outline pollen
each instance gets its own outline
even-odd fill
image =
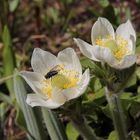
[[[58,87],[56,88],[63,90],[69,88],[76,87],[79,80],[79,72],[76,71],[72,69],[66,68],[64,64],[59,64],[57,68],[58,69],[60,70],[57,75],[54,76],[49,79],[45,79],[41,81],[42,88],[40,89],[42,89],[42,93],[48,97],[49,98],[51,98],[53,90],[54,87]]]
[[[128,46],[127,48],[128,44],[128,40],[126,40],[122,37],[118,37],[117,40],[114,40],[112,36],[110,35],[109,35],[104,38],[103,39],[100,37],[96,39],[95,43],[101,47],[106,47],[110,49],[114,55],[116,59],[120,61],[124,56],[125,55],[129,53]]]
[[[113,36],[112,35],[108,35],[106,38],[109,40],[112,40],[113,38]]]
[[[120,60],[124,57],[124,55],[129,53],[129,51],[127,47],[128,45],[128,41],[124,39],[121,37],[120,37],[117,39],[118,49],[114,54],[115,57]]]
[[[50,80],[44,80],[41,82],[42,86],[42,90],[43,94],[44,94],[49,98],[51,98],[52,93],[52,89],[51,82]]]
[[[71,69],[67,69],[65,68],[59,72],[59,74],[52,78],[52,84],[53,86],[57,86],[58,88],[65,89],[69,88],[74,87],[76,86],[78,81],[79,81],[78,73],[79,75],[79,73]]]
[[[69,82],[65,83],[63,88],[65,89],[73,87],[77,85],[77,83],[79,80],[78,75],[77,77],[76,73],[73,72],[69,74]]]
[[[58,70],[61,70],[59,71],[64,70],[65,65],[63,64],[58,64]]]
[[[96,45],[102,46],[103,44],[103,42],[101,38],[97,38],[95,41]]]

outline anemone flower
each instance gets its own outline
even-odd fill
[[[112,67],[116,69],[122,69],[127,68],[131,66],[136,62],[135,47],[136,38],[136,34],[130,21],[129,20],[125,23],[122,24],[117,28],[116,33],[115,33],[113,28],[110,22],[105,18],[103,18],[99,17],[97,21],[95,23],[92,28],[91,35],[92,45],[91,45],[84,41],[80,39],[76,38],[74,40],[77,44],[83,54],[87,57],[95,61],[105,62],[106,63]]]
[[[87,69],[82,75],[82,68],[78,57],[73,49],[71,48],[64,49],[63,51],[59,52],[57,57],[54,55],[46,51],[44,51],[38,48],[35,48],[32,55],[31,61],[31,65],[33,69],[33,72],[25,71],[21,71],[20,75],[22,76],[35,93],[33,94],[28,94],[27,97],[26,101],[29,105],[33,107],[36,106],[43,106],[52,109],[57,108],[62,105],[67,101],[78,97],[83,94],[86,89],[90,79],[89,73],[89,69]]]

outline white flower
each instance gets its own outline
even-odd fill
[[[26,102],[33,107],[34,106],[44,106],[53,109],[53,108],[57,108],[62,105],[67,101],[78,97],[83,94],[86,89],[90,79],[89,72],[88,68],[82,76],[82,69],[78,57],[73,49],[71,48],[64,49],[63,51],[59,52],[57,57],[50,53],[46,51],[44,51],[38,48],[35,48],[32,55],[31,64],[34,71],[34,72],[23,71],[22,70],[21,75],[26,81],[36,94],[28,94],[27,97]],[[48,75],[52,74],[52,71],[58,73],[56,74],[50,78],[45,78],[48,73],[50,74]]]
[[[95,23],[92,28],[91,35],[92,45],[91,45],[80,39],[76,39],[75,37],[74,41],[76,42],[80,49],[83,54],[89,58],[95,61],[101,61],[105,62],[112,67],[118,69],[122,69],[127,68],[133,65],[136,61],[135,50],[136,34],[134,30],[130,21],[129,20],[125,23],[121,24],[117,29],[115,34],[114,31],[114,30],[111,24],[107,19],[103,18],[100,17]]]

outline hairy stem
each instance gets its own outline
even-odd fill
[[[128,139],[125,123],[124,116],[122,108],[121,103],[119,96],[120,95],[115,93],[108,91],[110,90],[106,90],[106,96],[110,109],[113,120],[114,126],[118,136],[118,140],[128,140]]]

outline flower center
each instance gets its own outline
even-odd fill
[[[41,82],[42,86],[42,90],[44,94],[48,96],[48,98],[51,98],[52,91],[53,87],[56,87],[63,90],[64,89],[75,87],[77,84],[77,83],[79,80],[78,72],[73,71],[75,70],[66,69],[64,66],[65,65],[59,65],[59,69],[58,74],[57,74],[54,76],[48,79],[46,79]],[[63,68],[60,68],[61,67]]]
[[[124,56],[125,55],[129,53],[129,51],[127,47],[128,45],[128,41],[121,37],[117,38],[117,40],[113,40],[113,37],[111,36],[107,36],[107,37],[103,39],[100,37],[96,39],[95,44],[100,46],[102,47],[106,47],[110,49],[113,53],[116,59],[121,60]]]
[[[52,79],[52,86],[55,86],[61,89],[65,89],[70,88],[76,86],[77,83],[79,79],[78,77],[78,73],[73,70],[64,69],[60,71],[58,75],[54,76]]]

